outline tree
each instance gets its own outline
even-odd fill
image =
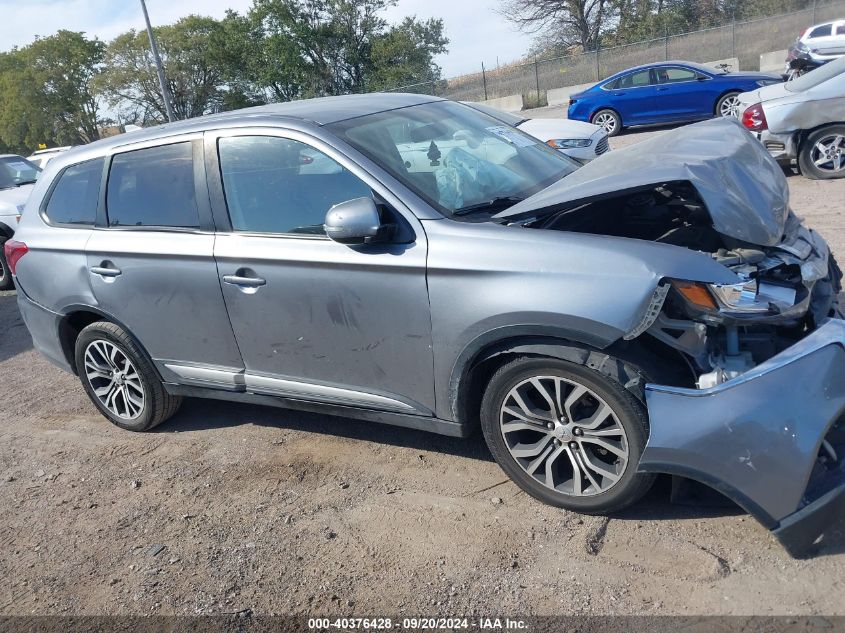
[[[179,20],[175,24],[156,28],[155,32],[169,88],[173,98],[172,108],[180,120],[220,110],[223,102],[222,69],[212,44],[221,27],[220,22],[211,18],[190,15]],[[131,30],[114,39],[107,47],[105,55],[105,66],[97,81],[97,86],[111,107],[116,109],[122,117],[161,122],[167,120],[166,110],[160,90],[146,32]]]
[[[441,75],[441,69],[433,61],[434,56],[445,52],[448,42],[443,33],[443,22],[439,19],[432,19],[422,22],[412,17],[407,17],[398,25],[392,26],[386,33],[375,40],[372,49],[372,68],[368,82],[369,89],[376,90],[438,80]]]
[[[276,78],[281,85],[298,90],[298,96],[315,96],[359,92],[388,86],[391,81],[399,83],[439,77],[440,69],[433,61],[433,56],[445,51],[448,40],[444,37],[442,20],[419,21],[411,16],[400,24],[390,27],[379,14],[386,8],[396,4],[396,0],[255,0],[249,15],[258,27],[266,43],[275,53],[276,65],[266,65],[264,79]]]
[[[499,12],[507,19],[524,31],[539,34],[538,40],[543,40],[548,48],[563,48],[577,45],[584,52],[595,50],[600,40],[601,34],[613,24],[616,14],[612,0],[503,0]]]
[[[272,101],[287,101],[301,97],[307,78],[307,68],[299,53],[299,46],[283,34],[268,31],[263,14],[254,10],[244,17],[230,10],[212,40],[211,55],[221,68],[223,79],[228,86],[227,109]]]
[[[99,105],[94,92],[93,84],[103,58],[104,45],[98,39],[88,40],[82,32],[60,31],[53,36],[37,39],[29,46],[0,54],[0,139],[6,145],[21,149],[33,149],[41,143],[54,144],[77,144],[99,139]]]
[[[28,49],[29,61],[56,118],[56,135],[61,140],[69,142],[89,142],[99,139],[98,103],[93,91],[93,82],[104,56],[104,44],[97,39],[88,40],[83,33],[60,30],[56,35],[37,39]]]

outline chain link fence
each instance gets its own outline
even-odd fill
[[[545,105],[547,90],[596,82],[632,66],[668,60],[708,62],[738,57],[741,70],[758,70],[760,54],[788,48],[804,29],[816,23],[845,18],[845,0],[817,0],[802,10],[675,35],[670,35],[646,41],[603,49],[593,52],[513,64],[489,70],[482,65],[480,72],[447,79],[397,87],[389,91],[435,95],[463,101],[479,101],[521,94],[526,107]]]

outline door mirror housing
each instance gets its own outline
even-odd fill
[[[337,242],[344,244],[363,244],[378,241],[382,238],[387,227],[383,227],[378,210],[374,201],[368,197],[362,197],[343,202],[332,206],[327,213],[325,219],[325,231],[327,236]]]

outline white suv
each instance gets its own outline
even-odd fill
[[[0,155],[0,290],[6,290],[12,287],[13,281],[3,256],[2,247],[6,240],[12,237],[23,209],[35,182],[41,169],[20,155]]]
[[[796,46],[799,50],[806,49],[805,51],[813,61],[823,63],[845,55],[845,19],[815,25],[806,29],[799,37]]]

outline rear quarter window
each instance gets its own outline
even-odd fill
[[[199,228],[199,221],[194,184],[192,143],[188,141],[117,154],[113,157],[108,180],[106,202],[109,226]]]
[[[104,158],[99,158],[68,167],[59,175],[44,209],[44,213],[50,222],[56,224],[85,225],[94,225],[104,164]]]

